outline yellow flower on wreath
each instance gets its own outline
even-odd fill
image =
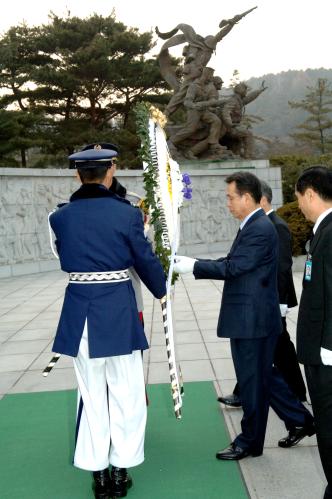
[[[150,114],[153,121],[159,124],[163,129],[166,124],[167,122],[167,119],[165,115],[160,109],[154,106],[150,106]]]

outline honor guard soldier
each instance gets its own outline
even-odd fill
[[[115,168],[113,159],[118,153],[117,147],[111,144],[93,144],[70,156],[71,168],[76,168],[83,185],[70,197],[70,202],[62,206],[50,216],[50,224],[55,236],[55,242],[62,269],[70,275],[53,347],[54,352],[72,356],[78,383],[78,402],[75,450],[73,464],[79,468],[92,471],[94,479],[93,488],[96,499],[106,499],[126,496],[132,481],[127,472],[127,468],[138,465],[144,461],[144,440],[146,420],[146,400],[141,351],[149,348],[138,314],[134,291],[127,269],[133,267],[142,281],[158,300],[166,294],[165,275],[161,265],[144,235],[141,211],[122,198],[110,191]],[[111,474],[108,465],[112,465]]]

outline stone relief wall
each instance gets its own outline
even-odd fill
[[[79,185],[72,170],[46,170],[38,169],[28,170],[5,168],[0,168],[0,278],[58,268],[58,263],[50,250],[47,218],[49,213],[60,203],[68,201],[71,194]],[[197,170],[190,172],[190,167],[185,166],[181,171],[188,171],[191,175],[193,190],[193,198],[189,201],[185,201],[181,213],[181,252],[193,255],[203,254],[210,251],[225,253],[229,248],[239,223],[231,217],[226,206],[224,178],[233,170]],[[269,182],[274,192],[275,206],[282,205],[280,169],[263,167],[252,171],[260,177]],[[142,171],[118,171],[117,175],[119,179],[128,189],[143,196]]]
[[[47,218],[48,214],[58,203],[66,201],[74,187],[75,180],[70,177],[63,178],[57,177],[18,175],[0,175],[0,266],[53,258],[49,245]]]
[[[232,239],[237,229],[238,223],[230,215],[226,206],[224,175],[206,176],[191,176],[193,188],[193,198],[190,202],[185,202],[181,212],[181,242],[183,246],[188,245],[201,244],[208,245],[212,243],[221,242],[227,245]]]

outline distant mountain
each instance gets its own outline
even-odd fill
[[[307,87],[312,87],[316,85],[318,78],[325,78],[332,82],[332,69],[321,69],[308,69],[304,71],[289,70],[289,71],[276,74],[266,74],[259,78],[251,78],[245,82],[253,89],[258,88],[264,79],[268,89],[255,100],[247,106],[246,112],[251,115],[259,116],[265,120],[255,125],[253,129],[255,134],[269,138],[277,137],[284,140],[289,134],[293,132],[295,127],[306,119],[309,115],[304,111],[290,108],[287,101],[299,101],[303,99],[308,91]]]

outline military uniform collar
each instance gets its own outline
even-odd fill
[[[112,192],[106,187],[102,184],[92,183],[87,184],[82,184],[80,188],[72,194],[70,198],[70,202],[71,202],[83,199],[98,198],[102,198],[106,197],[113,198],[122,202],[130,204],[128,201],[120,197],[116,194]]]

